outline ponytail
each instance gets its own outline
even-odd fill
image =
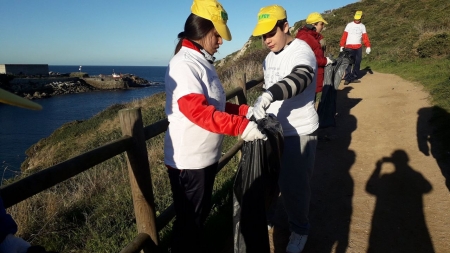
[[[183,39],[187,38],[184,31],[183,31],[179,33],[178,36],[177,35],[179,41],[178,42],[176,46],[174,54],[177,54],[178,52],[181,48]]]
[[[213,23],[211,21],[191,13],[190,15],[185,22],[184,31],[180,32],[177,36],[179,40],[176,46],[175,51],[175,55],[181,48],[183,39],[198,40],[199,40],[205,37],[214,27]]]

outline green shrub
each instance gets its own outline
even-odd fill
[[[438,57],[446,57],[450,55],[450,34],[448,33],[440,33],[420,42],[419,47],[418,45],[417,50],[419,57],[423,58]]]

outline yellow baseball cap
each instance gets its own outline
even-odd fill
[[[316,12],[312,12],[314,13],[310,13],[307,18],[306,21],[307,24],[314,24],[320,22],[324,22],[322,23],[328,24],[323,18],[320,13]]]
[[[211,21],[219,34],[222,38],[229,41],[232,39],[231,34],[227,25],[228,16],[227,13],[219,2],[215,0],[194,0],[191,8],[191,12],[196,15]]]
[[[2,89],[0,89],[0,102],[29,109],[37,110],[41,110],[42,106],[36,103],[21,97],[9,92]]]
[[[255,36],[259,36],[267,33],[271,31],[275,26],[278,20],[282,20],[287,18],[286,11],[284,8],[278,5],[270,5],[272,6],[268,6],[261,8],[257,16],[258,20],[257,24],[253,31],[252,35]]]
[[[356,11],[355,15],[354,16],[355,21],[356,20],[360,20],[362,18],[363,12],[361,11]]]

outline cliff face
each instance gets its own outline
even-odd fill
[[[243,46],[240,50],[220,60],[215,64],[217,68],[224,66],[226,62],[232,62],[237,61],[240,57],[244,55],[247,49],[250,45],[252,43],[251,38],[243,45]]]

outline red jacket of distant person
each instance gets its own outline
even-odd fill
[[[324,76],[324,68],[327,63],[327,59],[324,54],[320,40],[324,39],[321,34],[316,32],[313,25],[308,24],[299,29],[297,33],[296,38],[300,39],[306,42],[311,48],[315,54],[318,66],[317,76],[316,93],[320,92],[322,91]]]

